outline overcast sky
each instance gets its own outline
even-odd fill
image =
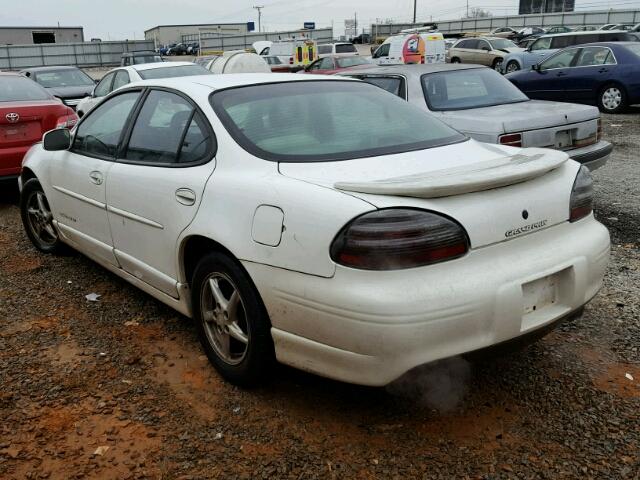
[[[84,26],[86,40],[97,37],[107,40],[143,38],[143,31],[159,24],[175,24],[255,21],[257,27],[257,12],[251,7],[263,4],[263,30],[282,30],[300,28],[304,21],[315,21],[318,27],[334,25],[336,36],[344,32],[344,19],[351,18],[357,12],[359,24],[363,26],[375,22],[376,18],[386,19],[390,18],[400,22],[410,21],[413,14],[413,0],[80,0],[0,0],[0,26],[21,25],[41,25]],[[418,21],[458,18],[466,12],[466,0],[417,0]],[[512,14],[517,13],[517,0],[469,0],[469,6],[490,10],[495,15]],[[640,8],[640,0],[576,0],[576,9]]]

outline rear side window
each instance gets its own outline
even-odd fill
[[[330,45],[319,45],[318,48],[318,54],[324,55],[325,54],[331,54],[332,52],[332,46]]]
[[[455,44],[454,48],[468,48],[467,45],[469,44],[469,40],[462,40]]]
[[[196,111],[188,101],[176,94],[168,92],[155,90],[150,92],[136,120],[130,137],[125,155],[125,159],[139,162],[165,164],[193,162],[202,159],[208,150],[209,144],[209,137],[208,130],[202,120],[196,117]]]
[[[584,66],[594,66],[608,64],[615,64],[615,60],[609,49],[605,47],[587,47],[583,48],[575,66],[581,67]]]
[[[35,82],[27,78],[21,76],[3,75],[0,78],[0,102],[23,101],[28,101],[47,100],[51,99],[51,95],[42,87]]]
[[[350,44],[339,44],[334,48],[336,48],[336,52],[337,54],[344,53],[356,53],[357,51],[356,47],[354,45]]]
[[[374,85],[387,91],[401,98],[406,98],[405,89],[405,85],[404,78],[400,77],[392,77],[372,76],[366,77],[366,76],[361,79],[370,84]]]
[[[551,43],[552,37],[544,37],[537,40],[532,44],[531,49],[532,51],[539,50],[547,50],[551,48]]]
[[[111,98],[100,104],[85,116],[83,120],[79,125],[74,139],[73,150],[78,153],[101,158],[115,158],[122,132],[127,121],[141,92],[128,92]]]
[[[467,40],[467,42],[464,48],[471,49],[477,49],[481,48],[479,46],[480,41],[478,40]]]
[[[551,43],[551,48],[556,49],[565,48],[565,47],[574,45],[577,43],[575,35],[562,35],[564,36],[553,37]]]

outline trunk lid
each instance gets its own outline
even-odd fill
[[[60,117],[67,115],[67,107],[57,100],[42,100],[31,102],[0,102],[0,148],[10,148],[28,146],[41,140],[43,133],[56,127],[57,121]]]
[[[463,225],[469,236],[473,249],[510,239],[567,221],[568,217],[570,192],[578,165],[567,161],[567,155],[553,150],[531,149],[519,149],[479,143],[472,140],[459,144],[402,154],[335,162],[301,163],[280,163],[280,171],[283,175],[339,190],[368,202],[377,208],[406,207],[425,209],[443,213],[455,219]]]

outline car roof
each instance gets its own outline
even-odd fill
[[[504,38],[491,36],[474,36],[472,37],[463,37],[458,40],[509,40]]]
[[[348,69],[343,72],[338,73],[337,75],[362,74],[370,74],[382,75],[389,74],[407,76],[420,76],[424,74],[441,72],[446,71],[451,71],[477,69],[483,69],[488,68],[482,65],[470,64],[457,64],[436,63],[432,64],[404,64],[384,66],[376,66],[360,68],[352,70]]]
[[[591,35],[601,33],[629,33],[621,30],[592,30],[590,31],[575,31],[553,34],[549,34],[543,35],[538,38],[553,37],[558,37],[574,35]]]
[[[148,63],[128,66],[128,68],[133,68],[134,70],[141,71],[159,68],[165,68],[169,67],[178,66],[194,65],[194,62],[175,61],[175,62],[170,61],[162,62]]]
[[[140,50],[142,51],[128,52],[123,52],[122,55],[124,56],[149,55],[151,54],[158,55],[155,51],[151,50]]]
[[[210,75],[203,75],[139,81],[131,83],[130,86],[156,86],[170,88],[187,91],[191,89],[196,89],[202,86],[208,87],[213,90],[217,90],[234,87],[274,83],[280,83],[296,81],[319,81],[324,80],[328,81],[351,80],[343,77],[339,77],[331,75],[303,75],[287,73],[240,73],[236,74]]]
[[[17,72],[7,71],[0,71],[0,76],[14,76],[22,78],[26,78]]]
[[[79,70],[79,68],[75,66],[44,66],[40,67],[34,67],[22,69],[21,71],[38,72],[54,71],[67,70]]]

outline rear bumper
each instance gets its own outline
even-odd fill
[[[609,157],[613,150],[613,145],[606,141],[600,141],[595,144],[580,148],[567,151],[566,153],[569,154],[572,159],[584,165],[593,171],[605,165]]]
[[[26,153],[31,147],[31,145],[27,146],[0,149],[0,178],[10,177],[14,177],[20,174],[21,170],[22,161]]]
[[[601,287],[609,255],[609,235],[606,229],[591,216],[573,224],[567,223],[515,239],[474,250],[462,258],[427,267],[397,271],[368,272],[337,266],[334,278],[322,278],[246,262],[244,265],[257,287],[270,315],[276,355],[280,362],[331,378],[358,384],[378,386],[387,384],[414,367],[440,359],[475,351],[532,334],[577,311],[595,295]],[[555,301],[545,302],[530,294],[532,287],[548,280],[554,285]],[[532,298],[537,308],[527,307]]]

